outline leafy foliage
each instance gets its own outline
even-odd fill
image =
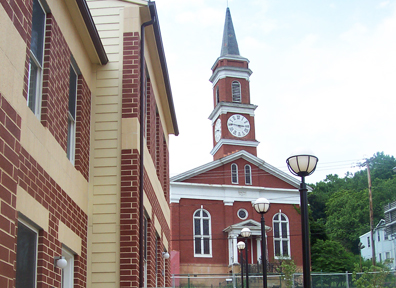
[[[296,266],[293,260],[285,260],[287,261],[283,261],[281,266],[283,275],[282,278],[285,282],[286,288],[292,288],[293,286],[293,274],[296,273]]]
[[[311,249],[312,255],[312,271],[318,272],[322,271],[329,272],[339,272],[352,271],[356,260],[356,256],[352,253],[347,251],[339,242],[331,240],[324,241],[319,239]]]
[[[315,184],[310,184],[314,191],[308,195],[310,214],[311,250],[312,268],[318,271],[334,272],[339,271],[353,271],[353,261],[359,264],[359,259],[348,253],[359,254],[358,244],[359,236],[369,231],[369,207],[368,182],[366,162],[368,162],[371,176],[374,220],[374,225],[384,218],[383,207],[388,203],[396,201],[396,174],[392,170],[396,165],[396,159],[392,156],[386,155],[382,152],[378,152],[370,158],[360,164],[363,169],[353,174],[348,172],[343,179],[335,174],[327,175],[326,179]],[[340,254],[347,263],[339,263]],[[333,263],[337,263],[338,269]]]

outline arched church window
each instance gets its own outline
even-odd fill
[[[193,222],[194,228],[194,257],[211,257],[211,217],[208,211],[201,208],[194,212],[194,224]]]
[[[241,101],[241,86],[239,82],[237,81],[233,81],[232,84],[232,101],[240,103]]]
[[[289,221],[287,216],[280,212],[275,214],[273,218],[273,234],[274,248],[274,252],[275,258],[290,258],[290,246]]]
[[[216,105],[220,102],[219,97],[219,88],[217,85],[216,90]]]
[[[238,168],[237,164],[233,163],[232,165],[231,163],[231,180],[232,184],[238,184]]]
[[[251,166],[247,164],[246,166],[245,164],[245,184],[247,185],[251,185],[252,183],[251,167]]]

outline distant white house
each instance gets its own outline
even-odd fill
[[[396,270],[396,201],[385,205],[384,209],[385,219],[381,219],[373,231],[373,235],[375,248],[375,252],[376,262],[383,262],[387,259],[392,259],[392,263],[390,265],[390,269]],[[360,236],[360,242],[365,246],[361,250],[361,255],[363,259],[372,259],[372,255],[371,238],[370,231]]]

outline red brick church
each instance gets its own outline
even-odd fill
[[[257,147],[259,143],[255,137],[255,110],[257,106],[251,103],[249,84],[249,78],[252,72],[249,68],[249,60],[240,55],[229,8],[227,9],[220,56],[214,63],[210,80],[213,85],[213,110],[209,117],[212,122],[213,144],[213,161],[171,178],[170,190],[171,212],[171,240],[172,274],[201,274],[229,273],[235,264],[239,263],[237,244],[241,239],[240,233],[242,228],[249,227],[253,234],[248,241],[248,260],[251,265],[261,261],[261,235],[260,216],[251,205],[255,200],[263,197],[268,199],[271,204],[269,211],[265,214],[267,258],[270,267],[281,259],[293,259],[297,266],[302,266],[301,235],[301,224],[299,210],[299,181],[257,157]]]

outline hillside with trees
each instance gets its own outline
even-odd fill
[[[312,271],[338,272],[353,271],[355,262],[359,262],[359,236],[370,230],[368,181],[366,163],[361,163],[362,170],[355,173],[347,173],[344,178],[332,174],[327,176],[326,179],[315,184],[310,184],[314,191],[308,195],[310,214],[311,249]],[[396,165],[396,159],[392,156],[386,155],[382,152],[376,152],[368,161],[371,176],[374,222],[374,226],[384,217],[383,208],[387,203],[396,201],[396,173],[392,170]]]

